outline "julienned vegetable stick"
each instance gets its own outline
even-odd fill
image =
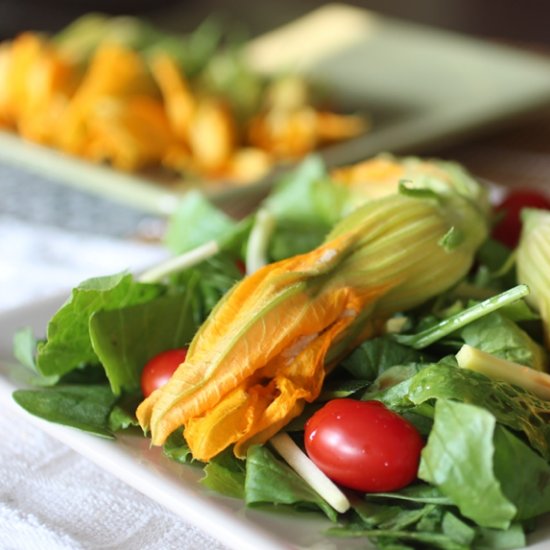
[[[496,380],[499,380],[513,384],[531,392],[542,399],[550,400],[550,375],[546,373],[540,372],[526,366],[499,358],[468,345],[464,344],[456,355],[457,360],[460,367],[469,369],[478,372]]]
[[[322,497],[335,509],[342,514],[350,508],[350,503],[346,496],[340,490],[303,452],[286,433],[282,432],[271,438],[270,443],[277,451],[300,476]]]
[[[220,249],[219,245],[216,240],[211,240],[200,246],[180,255],[170,259],[155,267],[143,273],[139,279],[142,282],[156,282],[161,280],[171,274],[176,273],[201,262],[217,254]]]
[[[261,208],[256,215],[256,220],[251,232],[247,247],[246,258],[246,273],[249,274],[253,273],[262,267],[267,263],[267,250],[270,238],[275,226],[275,217],[266,208]]]

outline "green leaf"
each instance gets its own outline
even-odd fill
[[[441,195],[435,190],[429,186],[424,186],[416,187],[409,185],[415,183],[411,181],[403,179],[399,181],[398,193],[415,198],[422,199],[437,201],[441,200]]]
[[[321,393],[316,401],[319,402],[325,402],[333,399],[349,397],[361,390],[369,386],[370,382],[365,380],[347,379],[345,380],[328,380],[324,385]]]
[[[414,377],[422,370],[432,364],[429,363],[412,363],[402,366],[399,365],[390,367],[382,372],[365,392],[361,396],[361,400],[368,400],[375,399],[383,402],[392,409],[403,412],[410,410],[413,405],[409,398],[410,385]]]
[[[503,382],[495,381],[481,374],[449,364],[439,363],[424,366],[414,376],[373,395],[368,390],[362,399],[376,398],[392,409],[402,413],[435,399],[450,399],[482,407],[494,415],[500,423],[514,430],[524,432],[532,446],[544,457],[550,460],[550,424],[545,420],[550,413],[550,403],[540,399],[523,389]]]
[[[108,422],[109,428],[113,433],[133,427],[139,426],[139,423],[134,415],[124,408],[116,404],[111,411],[109,415]]]
[[[162,39],[151,40],[149,50],[146,54],[153,54],[159,50],[167,52],[178,61],[182,69],[189,78],[197,76],[206,68],[217,53],[224,38],[223,30],[225,26],[217,17],[212,16],[207,18],[190,33],[183,37],[179,34],[169,34],[164,31],[158,31]]]
[[[503,491],[506,496],[517,508],[517,514],[516,519],[523,520],[536,517],[550,511],[550,464],[534,451],[525,443],[505,428],[497,426],[494,439],[495,450],[494,465],[496,475],[501,482]]]
[[[242,274],[237,268],[234,257],[228,254],[220,253],[218,255],[194,267],[177,274],[173,279],[174,286],[190,294],[192,298],[195,310],[195,319],[197,324],[202,323],[224,295],[242,278]]]
[[[377,499],[391,499],[407,501],[419,503],[445,505],[452,505],[452,501],[440,492],[436,487],[422,483],[416,483],[398,491],[387,493],[372,493],[368,495],[368,500]]]
[[[264,76],[252,70],[247,64],[240,51],[234,48],[224,48],[224,52],[219,52],[206,66],[200,77],[201,89],[210,94],[222,98],[229,103],[238,123],[246,124],[262,107],[261,103],[264,96],[266,80]]]
[[[195,248],[211,240],[218,240],[232,231],[238,224],[215,206],[199,191],[191,191],[185,195],[179,204],[176,211],[170,219],[166,232],[164,242],[168,249],[174,254],[179,254]]]
[[[550,412],[550,402],[542,400],[521,388],[504,383],[492,380],[480,374],[468,370],[441,364],[434,364],[423,369],[411,379],[403,383],[402,388],[396,387],[395,395],[399,389],[404,401],[399,404],[406,407],[406,401],[416,405],[432,399],[451,399],[478,406],[483,408],[496,417],[498,422],[516,431],[523,431],[531,444],[544,457],[550,460],[550,425],[546,420]]]
[[[14,357],[27,369],[19,369],[12,374],[13,377],[25,385],[42,386],[50,386],[56,384],[59,380],[59,376],[55,375],[49,376],[43,376],[38,370],[35,359],[37,343],[31,328],[27,327],[16,332],[13,339],[13,351]]]
[[[313,510],[321,510],[331,519],[335,522],[337,515],[336,511],[317,494],[309,485],[288,466],[276,457],[265,446],[251,446],[247,455],[247,465],[245,485],[245,500],[248,506],[269,505],[291,505],[300,509]]]
[[[532,367],[538,370],[543,370],[546,362],[546,355],[543,348],[538,344],[524,331],[517,325],[499,312],[495,312],[469,324],[461,330],[461,336],[465,343],[500,358]]]
[[[493,439],[496,423],[495,417],[487,411],[472,405],[440,399],[436,402],[434,425],[426,446],[423,450],[418,474],[421,479],[436,486],[457,505],[463,515],[473,520],[481,526],[507,529],[516,515],[517,509],[503,493],[500,483],[494,472],[493,461],[495,450]]]
[[[284,220],[277,220],[277,226],[275,231],[271,237],[269,245],[269,257],[272,261],[276,261],[307,252],[312,250],[322,243],[330,226],[317,222],[305,223],[304,221]]]
[[[351,502],[353,510],[359,519],[358,528],[362,529],[367,528],[371,529],[376,527],[381,528],[382,525],[388,526],[395,522],[406,508],[393,504],[383,504],[371,501],[370,495],[366,495],[364,499],[353,498]]]
[[[474,548],[481,550],[514,550],[520,548],[524,548],[527,544],[525,533],[521,523],[514,523],[506,530],[483,528],[478,528],[474,544]]]
[[[478,261],[484,265],[493,273],[497,273],[508,263],[511,253],[510,249],[495,239],[488,238],[479,248],[476,254]]]
[[[192,463],[194,460],[190,449],[182,434],[182,430],[176,430],[169,436],[163,446],[163,453],[169,458],[177,462],[184,464]]]
[[[374,381],[379,375],[391,367],[405,365],[420,361],[422,357],[421,353],[409,347],[396,342],[390,335],[374,338],[366,341],[357,348],[347,358],[342,361],[341,366],[345,369],[355,378]]]
[[[204,471],[205,476],[201,479],[201,483],[208,488],[226,496],[243,499],[245,492],[246,462],[236,458],[231,449],[222,453],[215,457],[205,466]]]
[[[471,527],[451,513],[447,511],[443,517],[442,526],[443,533],[447,535],[449,538],[458,543],[470,547],[473,540],[474,540],[476,533],[475,529]]]
[[[272,213],[279,220],[290,220],[308,225],[333,225],[341,216],[341,197],[345,197],[345,191],[334,185],[328,178],[328,173],[324,163],[319,155],[311,155],[299,164],[297,168],[280,179],[262,206]]]
[[[48,421],[73,427],[105,437],[112,438],[112,433],[109,427],[109,415],[117,399],[106,385],[68,386],[43,389],[23,390],[16,390],[13,394],[14,400],[23,408],[32,414]]]
[[[161,286],[137,283],[130,274],[121,273],[116,275],[86,280],[73,290],[69,299],[56,313],[49,322],[47,330],[47,340],[38,344],[37,367],[42,375],[62,375],[82,365],[100,363],[93,348],[89,332],[89,319],[96,311],[109,310],[145,302],[159,295],[162,291]]]
[[[308,251],[319,245],[334,224],[351,208],[350,193],[344,186],[334,184],[329,178],[326,167],[319,156],[313,155],[302,162],[297,169],[285,176],[275,187],[262,206],[276,218],[276,229],[270,241],[269,254],[273,260],[278,260]]]
[[[35,372],[38,372],[35,361],[35,354],[37,343],[31,328],[27,327],[16,332],[13,339],[13,349],[14,357],[22,364]]]
[[[386,550],[394,550],[424,548],[431,548],[445,550],[471,550],[470,546],[465,545],[455,542],[446,535],[438,532],[420,531],[371,529],[351,528],[344,527],[342,528],[334,527],[327,530],[327,534],[331,536],[350,537],[367,537],[376,544],[376,547]],[[410,542],[414,546],[404,546],[405,542]]]
[[[176,295],[165,295],[147,302],[118,309],[97,311],[90,317],[90,336],[93,348],[104,368],[114,393],[119,394],[121,390],[132,391],[139,390],[141,372],[147,361],[163,351],[187,346],[198,328],[196,323],[191,292],[184,292]]]
[[[436,342],[471,323],[491,313],[511,304],[524,297],[530,292],[526,285],[518,285],[499,294],[489,298],[457,313],[447,318],[419,333],[411,335],[401,334],[394,335],[395,340],[403,344],[414,347],[416,349],[422,349]]]
[[[457,248],[461,245],[465,238],[463,232],[453,226],[449,230],[442,238],[439,243],[446,251],[451,252]]]

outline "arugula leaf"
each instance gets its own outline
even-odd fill
[[[436,402],[434,425],[426,446],[422,452],[418,476],[423,480],[436,486],[457,505],[463,515],[473,520],[481,526],[505,529],[509,527],[517,512],[517,508],[505,496],[493,467],[493,458],[495,450],[493,439],[496,422],[495,416],[483,409],[469,404],[440,399]]]
[[[525,533],[522,525],[518,522],[511,524],[510,529],[504,530],[486,528],[478,528],[474,542],[474,548],[481,550],[512,550],[520,548],[524,548],[527,544]]]
[[[418,333],[414,334],[397,334],[393,337],[399,342],[417,349],[422,349],[453,333],[490,313],[514,303],[529,294],[529,288],[525,285],[518,285],[499,294],[486,299],[467,308],[461,310]]]
[[[383,336],[375,338],[366,341],[353,351],[347,358],[342,361],[340,365],[345,369],[355,378],[374,381],[383,372],[392,367],[406,365],[409,363],[419,362],[422,358],[422,354],[418,351],[397,342],[390,336]]]
[[[461,520],[455,515],[447,511],[443,517],[442,526],[442,531],[452,540],[460,544],[463,544],[470,548],[476,534],[476,530]]]
[[[23,408],[34,415],[49,421],[77,428],[103,437],[112,438],[112,433],[109,426],[109,416],[112,409],[117,400],[107,385],[65,385],[47,389],[17,390],[13,393],[14,400]]]
[[[386,518],[380,511],[374,516],[380,521],[376,525],[377,528],[383,530],[391,530],[400,531],[416,524],[434,511],[435,506],[430,504],[415,508],[411,508],[400,506],[396,506],[386,507],[390,510],[393,510],[393,514],[386,514]],[[372,521],[373,517],[368,518]]]
[[[276,218],[276,229],[271,239],[269,250],[270,257],[274,260],[278,260],[308,251],[321,243],[336,221],[340,219],[346,211],[351,209],[351,194],[345,186],[335,185],[330,179],[326,168],[320,156],[311,155],[277,184],[262,206]]]
[[[515,323],[499,312],[495,312],[471,323],[462,329],[460,334],[465,343],[500,358],[522,364],[542,371],[546,362],[546,355],[544,349],[538,344],[524,331]]]
[[[423,483],[415,483],[400,490],[389,493],[370,493],[367,497],[368,500],[376,499],[390,499],[401,500],[419,503],[445,505],[449,506],[452,505],[452,501],[444,495],[434,486]]]
[[[480,287],[491,288],[498,290],[504,290],[513,286],[516,284],[515,272],[511,258],[511,250],[507,247],[495,239],[489,238],[481,245],[476,254],[476,257],[479,267],[473,281]]]
[[[321,158],[313,154],[279,181],[262,204],[262,209],[267,210],[275,219],[275,230],[270,240],[268,254],[271,260],[277,260],[308,251],[319,245],[336,221],[352,207],[350,191],[344,186],[334,184],[330,179],[326,168]],[[212,240],[218,241],[223,250],[237,252],[242,251],[254,220],[254,215],[249,216],[240,222],[236,222],[215,206],[199,191],[189,193],[181,202],[176,212],[170,220],[164,242],[173,253],[180,254]]]
[[[134,304],[147,302],[162,293],[162,286],[136,282],[130,274],[121,273],[115,275],[86,280],[73,290],[69,299],[50,320],[47,330],[47,341],[38,343],[37,354],[37,367],[40,373],[46,376],[53,375],[62,375],[85,364],[97,364],[99,360],[93,348],[89,332],[89,319],[98,310],[110,310]]]
[[[413,377],[378,395],[379,399],[391,408],[402,411],[414,405],[418,405],[432,399],[450,399],[467,403],[481,407],[496,417],[498,422],[514,430],[524,432],[532,446],[546,459],[550,461],[550,426],[546,419],[550,413],[550,403],[542,400],[521,388],[497,381],[492,380],[481,374],[441,363],[426,366]]]
[[[267,209],[279,220],[291,220],[309,225],[315,225],[319,224],[331,226],[342,216],[348,196],[348,192],[345,187],[335,186],[330,179],[325,164],[320,156],[314,154],[309,156],[294,169],[278,182],[271,193],[263,203],[263,207]]]
[[[336,379],[334,380],[329,379],[324,383],[323,390],[315,402],[324,402],[338,398],[343,398],[352,396],[361,390],[369,386],[370,382],[366,380],[347,379],[343,380]]]
[[[174,276],[172,281],[174,286],[188,293],[192,298],[195,311],[195,318],[197,325],[203,322],[220,300],[235,284],[242,276],[235,263],[234,258],[227,254],[221,253],[214,257]]]
[[[288,466],[283,462],[275,457],[267,447],[255,445],[249,448],[246,463],[245,500],[248,506],[269,505],[292,505],[300,509],[313,510],[322,510],[331,520],[336,521],[338,513],[316,493],[309,485]]]
[[[271,261],[276,261],[307,252],[321,244],[331,226],[320,223],[310,223],[306,225],[304,222],[292,220],[277,220],[277,226],[270,240],[268,253]]]
[[[550,511],[550,464],[536,453],[526,444],[508,430],[500,426],[497,426],[494,439],[495,450],[494,465],[496,477],[501,481],[503,491],[506,496],[517,508],[517,514],[516,519],[521,520],[532,518]]]
[[[367,528],[371,529],[376,527],[381,528],[384,526],[389,529],[398,522],[402,523],[399,519],[403,512],[408,512],[407,507],[403,507],[399,505],[383,503],[372,502],[369,495],[365,495],[365,499],[352,498],[351,502],[353,511],[356,515],[358,519],[349,521],[348,525],[353,528],[363,529]],[[414,521],[418,521],[418,516]]]
[[[402,382],[409,379],[426,366],[422,363],[410,363],[410,364],[401,366],[401,365],[390,367],[382,372],[363,395],[361,400],[376,399],[378,394],[398,385]]]
[[[169,436],[163,446],[163,453],[169,458],[183,464],[188,464],[193,462],[194,460],[188,445],[184,438],[181,430],[176,430]]]
[[[217,240],[235,229],[237,223],[213,204],[199,191],[189,191],[180,202],[175,212],[171,217],[165,235],[164,242],[168,249],[176,255],[195,248],[211,240]]]
[[[353,510],[357,516],[357,520],[351,519],[344,527],[331,529],[329,533],[342,536],[370,535],[380,548],[401,548],[405,541],[415,541],[415,536],[410,534],[415,531],[423,534],[419,540],[438,548],[463,548],[480,547],[472,544],[474,540],[486,540],[489,549],[489,537],[494,534],[494,530],[487,529],[468,523],[450,511],[456,509],[451,500],[440,492],[436,487],[422,483],[417,483],[396,492],[369,494],[365,496],[365,500],[352,499]],[[505,545],[506,541],[518,541],[517,533],[523,533],[515,524],[510,528],[511,534],[501,537],[502,548],[510,548],[514,547]],[[385,531],[388,536],[381,539],[374,533]],[[499,534],[509,532],[498,530]]]
[[[447,400],[438,400],[433,430],[423,451],[418,477],[436,485],[444,494],[451,498],[465,516],[472,519],[481,526],[504,529],[510,528],[512,520],[523,520],[533,518],[550,511],[550,465],[526,444],[508,430],[497,424],[494,416],[486,410],[476,406]],[[483,499],[478,498],[483,493]]]
[[[134,414],[130,413],[129,411],[117,404],[116,404],[111,411],[109,415],[108,422],[109,428],[113,433],[133,427],[139,426],[137,419]]]
[[[13,341],[13,349],[14,357],[23,365],[37,373],[39,372],[35,362],[35,354],[37,343],[31,328],[27,327],[16,332]]]
[[[35,359],[36,354],[37,342],[31,328],[27,327],[20,330],[15,333],[13,339],[13,355],[26,369],[19,370],[14,374],[14,378],[16,378],[26,385],[41,386],[49,386],[54,385],[59,381],[60,377],[56,375],[48,376],[43,376],[38,370]]]
[[[343,527],[345,528],[334,527],[327,530],[327,534],[332,536],[349,537],[367,537],[376,544],[377,548],[384,550],[407,550],[417,548],[435,548],[443,550],[471,550],[470,546],[455,542],[447,535],[439,532],[381,529],[367,529]],[[415,546],[409,546],[402,544],[405,542],[410,542]]]
[[[147,361],[163,351],[184,347],[190,342],[198,327],[195,317],[191,292],[184,292],[174,295],[165,295],[147,302],[113,310],[100,310],[91,315],[89,325],[90,336],[93,348],[105,370],[113,392],[118,395],[123,389],[130,392],[139,390],[141,372]]]
[[[208,488],[226,496],[243,499],[245,492],[246,465],[245,461],[237,459],[231,449],[226,451],[215,457],[205,466],[204,471],[205,476],[201,479],[201,483]]]

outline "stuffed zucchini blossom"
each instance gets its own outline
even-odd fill
[[[231,445],[236,456],[244,457],[249,446],[267,441],[319,396],[326,375],[346,353],[363,340],[376,334],[390,315],[416,306],[455,285],[469,271],[476,250],[487,236],[488,220],[485,195],[480,187],[468,179],[468,185],[437,182],[431,189],[425,177],[420,186],[413,181],[402,184],[400,192],[370,201],[354,211],[335,226],[322,245],[308,253],[267,265],[241,281],[222,299],[192,340],[186,360],[167,383],[142,402],[137,412],[141,427],[150,431],[153,445],[161,445],[172,432],[183,427],[185,438],[195,459],[207,461]]]

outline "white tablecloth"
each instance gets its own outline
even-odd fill
[[[24,417],[9,411],[2,411],[0,421],[0,550],[98,549],[164,549],[222,550],[222,545],[79,455],[29,424]],[[75,285],[87,277],[112,273],[125,269],[138,269],[158,261],[167,254],[160,247],[66,232],[2,217],[0,221],[0,312]]]

